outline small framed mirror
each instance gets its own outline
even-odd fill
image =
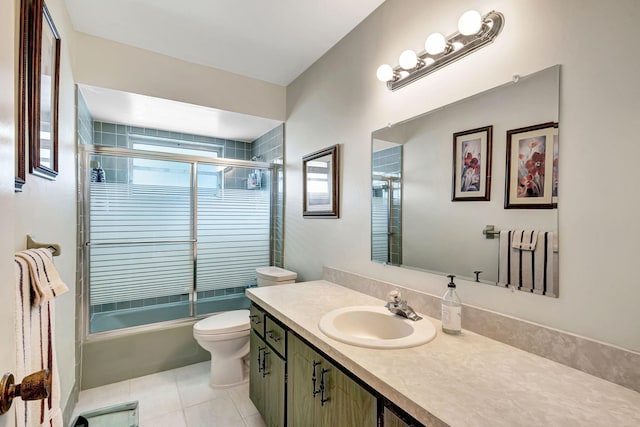
[[[322,218],[339,218],[339,144],[334,146],[321,150],[303,157],[303,217]]]
[[[30,102],[30,172],[38,176],[53,180],[58,174],[58,109],[60,66],[60,37],[44,1],[36,0],[34,4],[35,8],[34,35],[31,77],[32,81],[32,90]]]

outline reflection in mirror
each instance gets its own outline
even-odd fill
[[[507,183],[507,132],[550,122],[557,129],[559,105],[559,82],[560,66],[554,66],[424,114],[372,132],[372,261],[419,269],[441,274],[453,274],[469,280],[512,287],[531,292],[557,297],[557,200],[554,193],[553,204],[505,210],[505,189],[522,183]],[[472,130],[488,129],[492,129],[492,143],[475,158],[489,169],[480,174],[491,182],[487,196],[465,198],[455,194],[456,177],[454,173],[456,146],[462,147],[456,137]],[[540,237],[533,251],[513,247],[517,243],[512,230],[532,230],[531,236]],[[537,168],[539,174],[554,172],[554,192],[557,191],[557,155],[553,155],[553,167]],[[538,144],[533,150],[558,152],[550,140],[549,149]],[[487,225],[493,225],[497,234],[482,234]],[[548,262],[549,270],[537,266],[540,261]],[[545,257],[539,254],[538,249],[549,251]],[[511,167],[520,167],[515,161]]]
[[[402,149],[401,145],[375,140],[372,159],[374,174],[372,178],[372,259],[377,262],[388,263],[397,265],[402,264],[402,228],[401,215]]]
[[[34,39],[33,43],[34,55],[32,59],[34,65],[32,71],[31,81],[33,98],[29,100],[32,106],[29,110],[30,116],[30,173],[49,179],[55,179],[58,173],[58,108],[60,69],[60,37],[46,6],[43,1],[37,0],[34,7],[36,11],[41,10],[42,14],[35,22]]]

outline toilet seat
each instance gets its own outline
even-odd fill
[[[245,310],[236,310],[225,312],[208,317],[194,324],[194,333],[201,335],[217,335],[250,330],[249,314],[249,310],[243,309]]]

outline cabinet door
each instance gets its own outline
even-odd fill
[[[398,416],[392,411],[385,406],[383,414],[383,423],[384,427],[414,427],[415,425],[407,423]]]
[[[292,334],[288,334],[287,349],[288,382],[287,385],[287,424],[292,427],[299,426],[312,427],[320,424],[316,414],[316,404],[313,391],[318,389],[319,384],[318,379],[318,368],[317,364],[320,358],[312,349]],[[315,368],[316,375],[313,374]]]
[[[262,371],[265,393],[263,419],[268,427],[284,427],[285,413],[285,361],[274,352],[272,348],[267,348],[263,353],[265,363],[263,373]]]
[[[338,426],[361,427],[375,427],[377,423],[377,405],[376,398],[361,387],[317,352],[293,335],[288,334],[287,353],[288,375],[287,406],[288,426],[312,426],[333,427]]]
[[[340,370],[324,359],[321,373],[321,383],[325,390],[321,395],[321,409],[320,414],[322,421],[322,426],[332,426],[375,427],[377,422],[377,402],[376,398]]]
[[[252,330],[250,336],[250,379],[249,390],[250,398],[268,427],[284,427],[285,403],[285,361],[271,348],[265,342],[256,332]]]
[[[262,357],[266,346],[262,340],[257,334],[255,330],[252,330],[250,334],[250,361],[249,392],[250,398],[260,413],[264,413],[265,403],[265,382],[263,381],[261,369],[262,369]]]

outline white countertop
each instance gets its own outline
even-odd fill
[[[318,329],[318,322],[324,313],[337,308],[356,305],[383,305],[384,301],[326,281],[309,282],[247,289],[248,297],[294,331],[421,422],[431,425],[470,426],[560,426],[564,427],[575,426],[640,426],[640,393],[474,333],[463,330],[460,336],[442,334],[439,320],[423,316],[437,326],[438,334],[434,340],[424,345],[408,349],[382,350],[356,347],[328,338]]]

